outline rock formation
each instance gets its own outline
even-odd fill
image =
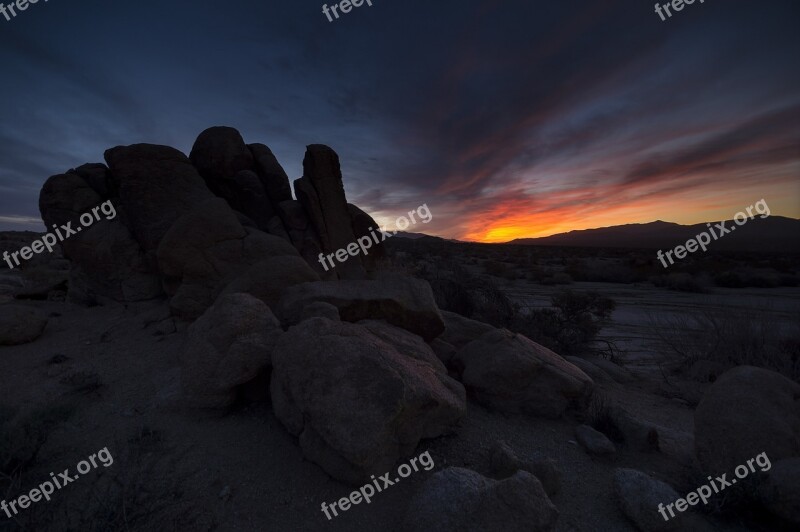
[[[272,268],[277,268],[285,287],[307,280],[364,279],[376,268],[375,258],[382,256],[382,245],[374,246],[369,256],[357,256],[326,271],[318,261],[319,253],[333,253],[377,225],[369,215],[346,201],[338,155],[327,146],[309,145],[304,162],[304,176],[294,183],[297,199],[293,199],[289,178],[269,148],[262,144],[246,144],[237,130],[226,127],[212,127],[199,135],[188,157],[171,147],[146,144],[115,147],[105,153],[106,164],[88,164],[50,178],[40,193],[40,211],[47,226],[77,221],[79,215],[110,199],[119,215],[111,220],[102,220],[63,242],[64,255],[71,261],[70,298],[80,303],[107,299],[130,302],[169,296],[175,314],[190,320],[199,317],[231,282],[244,275],[239,285],[260,285],[265,292],[276,291],[263,285]],[[275,297],[264,295],[269,305]]]

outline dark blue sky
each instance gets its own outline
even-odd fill
[[[198,133],[213,124],[237,127],[248,142],[268,143],[292,178],[299,177],[306,144],[327,143],[340,153],[349,199],[385,221],[427,202],[435,222],[417,229],[446,236],[491,241],[583,228],[660,219],[688,223],[728,217],[764,197],[775,214],[800,217],[800,7],[796,0],[699,0],[663,23],[654,11],[654,2],[641,0],[471,0],[377,0],[329,23],[318,0],[142,1],[42,0],[9,22],[0,17],[0,83],[4,97],[0,109],[0,230],[38,228],[38,192],[47,177],[86,162],[99,162],[106,147],[141,142],[168,144],[188,153]]]

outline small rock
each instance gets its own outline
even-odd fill
[[[623,513],[643,532],[681,532],[685,531],[702,532],[713,530],[704,519],[688,510],[681,512],[673,510],[675,517],[670,516],[667,506],[680,498],[678,494],[671,486],[644,473],[633,469],[617,469],[614,474],[613,485],[618,504]],[[659,505],[664,505],[663,513],[670,518],[666,521],[660,512]]]
[[[231,490],[230,486],[225,486],[221,491],[218,497],[224,501],[226,501],[230,498],[231,494]]]
[[[554,496],[560,491],[561,479],[561,473],[555,460],[541,456],[528,457],[521,459],[511,447],[502,442],[498,442],[492,450],[489,457],[491,476],[499,480],[507,478],[513,475],[518,471],[526,471],[536,476],[543,486],[548,496]]]
[[[40,310],[32,307],[14,304],[8,304],[4,305],[0,305],[0,345],[18,345],[32,342],[38,338],[43,332],[48,322],[47,316]]]
[[[70,360],[70,358],[65,355],[59,353],[52,356],[47,362],[49,364],[61,364],[66,362]]]
[[[434,474],[422,487],[412,500],[406,515],[406,526],[402,529],[413,532],[422,531],[452,532],[497,530],[507,532],[549,531],[553,528],[558,518],[559,513],[546,494],[537,478],[525,471],[519,471],[509,478],[498,481],[484,477],[478,473],[467,469],[452,467]]]
[[[616,451],[614,444],[602,433],[587,425],[581,425],[576,428],[576,436],[578,441],[589,454],[601,456],[608,455],[613,455]]]

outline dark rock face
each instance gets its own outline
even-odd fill
[[[258,292],[256,296],[276,305],[284,289],[303,281],[365,278],[365,264],[371,264],[384,253],[381,246],[373,246],[368,255],[350,256],[347,261],[326,269],[319,260],[320,252],[333,253],[349,245],[376,225],[370,216],[346,201],[338,156],[328,146],[310,145],[304,162],[305,176],[297,181],[297,200],[293,199],[289,178],[270,149],[262,144],[246,144],[237,130],[227,127],[212,127],[199,134],[189,157],[171,147],[148,144],[115,147],[105,152],[106,164],[89,163],[49,179],[40,193],[40,210],[47,227],[72,222],[74,227],[81,215],[111,200],[117,216],[99,220],[61,244],[70,266],[69,298],[81,302],[97,302],[108,298],[123,302],[170,296],[174,313],[192,319],[203,313],[232,280],[239,280],[237,287]],[[265,270],[254,268],[261,263]]]
[[[189,157],[192,163],[203,178],[211,191],[217,195],[229,200],[228,196],[234,193],[230,182],[238,172],[253,169],[253,155],[238,131],[229,127],[212,127],[202,132],[196,140]]]
[[[498,329],[484,334],[466,345],[457,353],[452,364],[461,371],[461,380],[480,403],[504,412],[528,414],[557,419],[571,406],[581,410],[587,406],[593,392],[594,382],[579,369],[548,349],[521,335],[506,330]]]
[[[342,320],[354,322],[371,319],[382,319],[391,324],[418,335],[427,341],[431,341],[443,332],[444,324],[430,288],[427,282],[409,277],[394,277],[378,280],[304,283],[288,289],[276,311],[285,324],[298,324],[298,317],[309,303],[321,301],[335,306],[339,311]]]
[[[291,188],[288,176],[270,149],[266,146],[262,144],[252,144],[248,145],[254,160],[254,169],[260,180],[266,193],[275,207],[282,202],[292,200]]]
[[[103,219],[60,243],[65,257],[72,261],[70,298],[74,301],[93,302],[98,297],[106,297],[118,301],[137,301],[155,298],[163,293],[155,265],[147,257],[143,250],[123,221],[119,209],[115,206],[116,216],[111,219]],[[81,177],[80,172],[52,176],[45,184],[40,195],[40,212],[48,229],[71,222],[74,227],[81,215],[101,205],[104,200],[119,204],[119,199],[107,200],[96,191],[103,186],[92,187]],[[83,173],[106,174],[104,165],[85,165]]]
[[[282,239],[254,230],[245,229],[239,222],[231,209],[220,198],[214,198],[201,204],[175,222],[163,240],[158,250],[158,262],[163,275],[165,291],[172,297],[171,306],[176,315],[189,319],[195,319],[211,305],[224,286],[242,274],[251,266],[270,257],[297,255],[296,249]]]
[[[695,447],[698,460],[705,474],[716,474],[729,471],[764,452],[773,463],[783,459],[800,457],[800,385],[775,372],[750,366],[740,366],[725,373],[709,388],[695,411]]]
[[[132,231],[145,252],[155,252],[164,236],[177,219],[194,209],[196,205],[213,197],[195,168],[184,154],[170,147],[145,144],[117,147],[106,151],[105,156],[114,180],[119,186],[121,206],[127,214]]]
[[[183,390],[190,402],[208,408],[225,408],[234,401],[238,387],[256,378],[260,372],[271,365],[271,353],[277,340],[283,332],[273,314],[265,304],[248,294],[236,293],[223,296],[196,321],[189,327],[186,344],[180,356]]]
[[[100,196],[104,198],[118,197],[118,190],[116,190],[112,181],[111,176],[106,165],[99,163],[88,163],[66,173],[74,173],[83,178],[90,187]]]
[[[310,219],[321,239],[323,253],[329,254],[345,248],[356,240],[343,186],[342,177],[338,155],[329,147],[322,145],[309,145],[303,162],[304,177],[296,183],[296,190],[299,200],[310,214]],[[349,260],[336,266],[336,273],[339,279],[363,279],[366,273],[361,260]]]
[[[291,434],[298,436],[305,457],[319,465],[335,478],[356,485],[368,481],[370,475],[387,471],[398,459],[411,453],[422,438],[432,438],[446,433],[466,413],[466,397],[463,387],[432,364],[405,354],[361,325],[311,317],[282,335],[273,352],[271,392],[274,413]],[[386,336],[394,337],[396,332],[386,331]]]

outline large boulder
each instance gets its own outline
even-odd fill
[[[104,199],[118,197],[119,191],[115,189],[107,165],[100,163],[88,163],[66,172],[70,174],[75,174],[81,177],[98,195]]]
[[[182,384],[187,398],[195,405],[212,408],[228,407],[235,399],[239,387],[254,379],[271,365],[272,352],[278,339],[283,332],[278,321],[267,306],[261,301],[248,294],[235,293],[221,296],[207,311],[188,328],[186,342],[179,356],[182,369]]]
[[[467,318],[459,314],[448,311],[442,311],[442,315],[445,323],[445,330],[439,338],[444,341],[459,349],[471,342],[481,337],[482,335],[495,330],[495,327],[485,323]]]
[[[190,161],[183,153],[170,147],[146,144],[138,144],[130,146],[121,146],[105,151],[105,158],[110,169],[113,186],[119,190],[121,204],[127,215],[131,231],[146,253],[154,253],[163,238],[176,220],[213,196]]]
[[[241,275],[225,287],[224,293],[234,293],[239,292],[251,294],[273,308],[278,304],[286,290],[291,287],[302,283],[319,281],[319,277],[302,258],[296,255],[287,254],[282,256],[273,256],[254,264]]]
[[[271,395],[275,414],[291,434],[298,436],[305,457],[319,465],[334,478],[357,485],[368,481],[369,475],[386,472],[399,459],[413,452],[420,440],[445,434],[465,413],[466,405],[464,388],[431,364],[404,354],[362,326],[320,318],[310,318],[292,328],[280,338],[273,352],[272,361]]]
[[[381,320],[365,320],[358,323],[380,339],[393,346],[400,352],[408,356],[425,362],[431,365],[439,371],[443,373],[447,372],[446,368],[430,346],[419,336]]]
[[[488,332],[466,345],[456,354],[453,364],[461,373],[461,379],[469,392],[482,404],[506,412],[528,414],[558,419],[570,406],[582,410],[587,406],[593,392],[593,381],[587,375],[555,353],[523,336],[503,329]]]
[[[40,310],[32,307],[14,304],[4,304],[0,306],[0,345],[18,345],[32,342],[38,338],[43,332],[48,322],[47,316]]]
[[[177,220],[163,239],[158,250],[158,263],[164,277],[164,287],[168,295],[172,296],[170,305],[176,315],[189,319],[194,319],[204,312],[214,301],[225,285],[246,272],[248,268],[268,258],[282,256],[298,256],[294,247],[283,239],[252,229],[242,227],[234,213],[222,199],[213,198],[196,206],[194,210]]]
[[[403,529],[412,532],[482,532],[486,531],[527,532],[547,531],[553,529],[560,513],[549,499],[537,478],[525,471],[520,471],[508,478],[498,481],[487,478],[474,471],[456,467],[451,467],[433,475],[413,498],[408,508]]]
[[[331,304],[338,308],[342,320],[353,322],[369,319],[381,319],[418,335],[427,341],[431,341],[443,332],[444,324],[428,283],[414,278],[397,276],[378,280],[359,280],[306,283],[289,288],[285,293],[277,314],[283,319],[285,324],[293,324],[298,322],[298,316],[309,303],[320,301]]]
[[[800,457],[800,385],[772,371],[749,366],[740,366],[725,373],[709,388],[695,411],[695,447],[697,458],[704,472],[709,475],[717,475],[729,471],[764,452],[774,463],[785,458]]]
[[[219,126],[206,129],[198,136],[191,150],[189,158],[212,192],[226,199],[232,194],[231,182],[237,173],[244,170],[252,170],[254,166],[254,161],[252,153],[245,143],[241,135],[235,128]]]
[[[69,173],[51,176],[42,187],[39,198],[39,209],[48,232],[55,225],[59,226],[71,222],[72,226],[80,225],[79,220],[80,215],[101,204],[103,199],[81,176],[75,173]]]
[[[673,505],[672,515],[666,506],[677,501],[680,497],[676,491],[666,483],[653,478],[642,472],[632,469],[616,469],[614,475],[613,484],[617,503],[624,514],[643,532],[675,532],[690,531],[703,532],[714,530],[703,518],[690,510],[685,509],[682,513]]]

